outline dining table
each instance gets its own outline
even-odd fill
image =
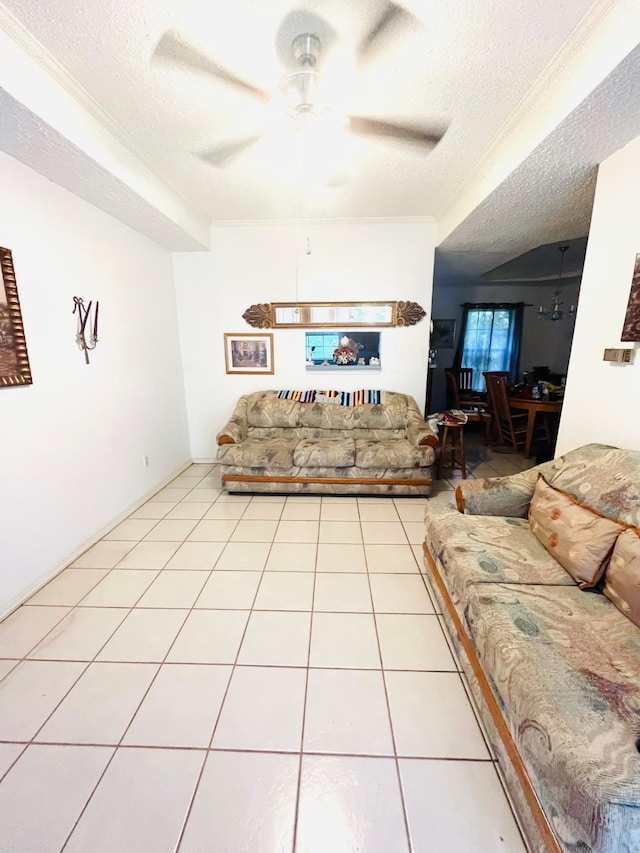
[[[526,411],[528,414],[526,438],[524,450],[524,455],[528,458],[531,454],[531,448],[533,439],[536,416],[540,413],[548,415],[553,414],[559,415],[562,409],[563,402],[561,399],[551,400],[515,397],[509,397],[509,406],[513,409]]]

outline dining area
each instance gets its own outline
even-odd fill
[[[459,424],[445,423],[441,443],[441,451],[438,469],[440,477],[446,456],[450,454],[452,467],[460,469],[463,479],[467,474],[464,447],[464,433],[468,425],[478,424],[484,443],[494,452],[517,453],[527,459],[535,453],[537,461],[553,458],[558,426],[563,404],[564,386],[551,380],[553,376],[542,379],[525,374],[522,382],[513,385],[508,371],[483,371],[485,391],[474,390],[473,369],[464,367],[445,369],[447,410],[461,413]]]

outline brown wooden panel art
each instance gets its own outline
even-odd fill
[[[2,274],[0,280],[0,388],[32,384],[32,380],[19,300],[11,250],[0,247],[0,268]]]

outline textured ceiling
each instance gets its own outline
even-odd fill
[[[88,134],[80,112],[65,140],[64,110],[60,110],[60,128],[38,115],[51,99],[43,87],[39,99],[29,90],[29,106],[12,89],[16,84],[0,38],[0,148],[173,249],[203,247],[202,226],[209,221],[280,220],[298,217],[357,218],[444,216],[482,173],[488,153],[507,138],[523,107],[568,69],[582,47],[619,7],[634,7],[625,0],[538,0],[524,4],[506,0],[401,0],[415,18],[395,27],[364,64],[354,62],[354,48],[384,6],[383,0],[179,0],[55,0],[1,0],[0,36],[3,30],[102,131],[97,147],[84,144]],[[343,141],[338,152],[321,145],[332,158],[326,174],[342,185],[301,192],[291,177],[296,134],[279,113],[214,80],[152,60],[154,47],[168,28],[175,28],[205,54],[255,85],[276,92],[294,34],[307,30],[319,33],[326,45],[323,70],[335,109],[429,126],[449,126],[442,142],[431,153],[393,142],[361,140]],[[586,233],[596,160],[573,158],[573,137],[582,127],[566,125],[565,134],[543,152],[544,141],[523,164],[514,159],[513,175],[489,188],[460,227],[450,228],[443,247],[450,264],[478,274],[542,242]],[[225,170],[212,167],[194,155],[216,145],[268,128],[267,138]],[[540,228],[540,205],[545,211],[546,230]],[[621,144],[622,130],[608,146]],[[592,79],[594,88],[606,71]]]

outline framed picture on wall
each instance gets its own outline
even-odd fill
[[[19,300],[16,280],[11,251],[0,246],[0,388],[32,384],[32,380]]]
[[[456,321],[453,319],[432,319],[432,330],[430,342],[431,349],[448,349],[454,347]]]
[[[636,342],[640,341],[640,252],[636,257],[629,298],[623,328],[621,339],[622,342]]]
[[[226,372],[240,374],[274,374],[273,346],[273,335],[269,333],[248,333],[242,334],[224,333],[224,339]]]

